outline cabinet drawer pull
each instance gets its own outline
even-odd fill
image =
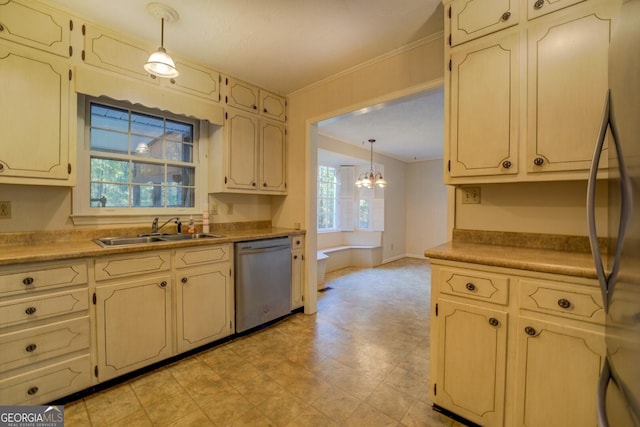
[[[502,163],[503,168],[508,169],[512,166],[512,163],[509,161],[507,160]]]
[[[250,184],[254,187],[256,187],[256,183],[254,182],[253,182]]]
[[[254,104],[250,107],[252,107],[252,109],[257,110],[257,105]]]
[[[560,307],[564,309],[567,309],[571,307],[571,303],[569,300],[562,298],[557,301],[557,302]]]
[[[167,282],[166,281],[162,281],[159,285],[160,287],[165,288],[167,286]]]
[[[267,187],[267,183],[265,181],[263,184],[263,187]]]
[[[476,290],[476,286],[473,283],[469,282],[470,283],[466,283],[466,286],[465,284],[467,290],[472,291],[472,292]]]
[[[508,12],[503,13],[501,17],[501,21],[505,22],[510,18],[511,14],[511,13],[507,11]]]
[[[36,350],[37,346],[36,344],[30,344],[26,346],[25,350],[28,352],[32,352]]]
[[[5,27],[1,24],[0,25],[0,32],[4,31]]]
[[[266,113],[268,113],[268,110],[265,108],[263,108],[263,112]]]
[[[38,391],[39,390],[37,386],[36,386],[29,388],[27,391],[28,394],[32,396],[36,394]]]
[[[538,333],[537,332],[533,327],[528,326],[524,328],[525,333],[530,336],[534,336]]]
[[[540,157],[536,157],[533,162],[535,166],[542,166],[544,163],[544,159]]]
[[[27,286],[32,284],[34,283],[34,279],[31,277],[27,277],[22,280],[23,284]]]
[[[544,0],[537,0],[534,4],[534,9],[537,10],[541,9],[544,5]]]
[[[0,164],[0,172],[3,172],[4,170],[4,165]]]
[[[298,259],[298,256],[296,255],[295,254],[293,258],[295,259],[293,260],[296,260]]]
[[[183,277],[181,280],[182,283],[185,284],[188,282],[188,278],[187,277]]]
[[[489,323],[490,325],[495,327],[499,325],[500,324],[499,320],[493,317],[492,317],[490,318],[489,319]]]
[[[36,312],[36,308],[32,306],[26,309],[25,312],[27,315],[31,315],[35,313]]]

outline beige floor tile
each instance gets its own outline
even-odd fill
[[[113,424],[117,421],[142,410],[142,406],[130,385],[126,383],[89,396],[85,401],[86,406],[90,421],[93,426],[100,426]]]
[[[178,421],[182,418],[194,412],[200,410],[192,398],[186,393],[181,393],[174,395],[168,396],[163,400],[153,400],[153,403],[149,405],[144,405],[144,409],[154,425],[159,425],[166,424]]]
[[[270,397],[285,391],[285,388],[284,388],[270,377],[264,374],[261,374],[257,377],[251,378],[247,380],[236,380],[229,383],[246,398],[250,402],[255,405],[259,405]]]
[[[419,396],[421,391],[425,385],[426,381],[412,373],[400,367],[396,367],[385,381],[385,384],[389,385],[413,397]]]
[[[409,427],[449,427],[453,425],[453,420],[433,410],[431,406],[420,401],[416,401],[401,421],[402,425]]]
[[[201,400],[198,403],[204,413],[217,425],[226,425],[241,417],[250,410],[254,409],[254,405],[233,388],[229,391],[213,396],[206,400]]]
[[[334,420],[323,414],[316,409],[312,407],[306,407],[303,412],[288,424],[286,425],[289,427],[336,427],[340,425]]]
[[[396,421],[376,409],[365,403],[361,403],[351,415],[344,423],[345,426],[360,427],[364,426],[371,427],[389,427],[398,425]]]
[[[275,424],[278,426],[285,426],[302,414],[307,405],[288,392],[284,391],[268,397],[265,401],[258,405],[258,409],[265,415]]]
[[[388,385],[383,384],[376,389],[366,401],[371,406],[397,421],[401,421],[404,416],[415,400],[414,398]]]
[[[133,413],[108,424],[111,427],[133,427],[131,426],[140,427],[150,427],[154,425],[147,415],[145,411],[141,409]]]
[[[166,424],[167,427],[215,427],[215,424],[199,409],[197,409],[192,411],[186,415],[170,423]]]
[[[74,402],[64,405],[64,412],[65,424],[72,427],[75,426],[89,426],[89,417],[84,400],[79,400]]]
[[[176,396],[186,394],[184,389],[170,373],[167,369],[163,369],[132,380],[130,384],[138,399],[144,407],[152,406],[158,403],[163,403],[171,400]]]
[[[347,419],[355,410],[361,402],[356,398],[341,390],[335,387],[333,387],[326,392],[315,401],[313,402],[312,406],[331,418],[341,422]]]
[[[277,425],[274,423],[257,409],[254,407],[238,418],[225,425],[231,427],[270,427]]]

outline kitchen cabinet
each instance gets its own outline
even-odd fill
[[[97,331],[97,361],[96,376],[101,382],[143,367],[173,355],[172,298],[172,283],[170,271],[170,252],[142,252],[140,253],[99,258],[95,260],[95,275],[96,285],[94,297]]]
[[[304,306],[304,236],[291,236],[291,261],[292,271],[291,278],[292,276],[291,291],[291,309],[293,310]]]
[[[604,328],[604,312],[597,280],[432,258],[431,374],[431,399],[435,404],[483,426],[573,426],[596,425],[595,391],[605,355]]]
[[[588,0],[527,0],[527,19],[533,19],[542,16],[561,9]]]
[[[0,96],[0,116],[7,125],[0,127],[0,140],[6,141],[0,154],[0,183],[69,186],[75,185],[75,147],[76,97],[70,95],[70,81],[73,77],[68,60],[35,49],[0,40],[0,74],[3,78],[2,96]],[[38,153],[37,157],[31,154]]]
[[[35,8],[32,1],[18,0],[8,0],[0,3],[0,38],[63,57],[67,58],[72,56],[73,52],[71,46],[70,35],[74,28],[74,23],[70,16],[58,10],[39,4]]]
[[[521,16],[516,25],[501,27],[495,32],[477,37],[469,37],[474,32],[466,31],[469,42],[445,46],[445,57],[450,61],[445,80],[445,183],[452,184],[586,179],[602,113],[607,85],[607,53],[610,33],[620,0],[607,1],[601,0],[547,2],[527,2],[527,9],[519,12]],[[461,21],[460,15],[469,14],[482,21],[492,7],[480,8],[480,0],[449,2],[452,17],[445,17],[445,31],[451,33],[453,41]],[[606,167],[606,162],[601,162],[600,168]],[[529,12],[532,8],[539,13]]]
[[[454,46],[503,29],[516,25],[519,19],[519,7],[521,0],[455,0],[450,3],[448,11],[448,16],[451,20],[451,28],[449,45]]]
[[[266,194],[286,194],[286,132],[283,124],[261,118],[242,110],[227,107],[225,114],[225,124],[222,131],[222,138],[214,138],[210,154],[211,192],[217,192],[259,193]]]
[[[284,97],[262,89],[232,77],[225,77],[225,105],[244,110],[270,119],[284,122],[286,119],[286,100]]]
[[[90,354],[90,330],[89,301],[87,263],[82,260],[28,264],[17,267],[0,267],[0,310],[3,314],[0,320],[0,346],[3,350],[0,357],[0,401],[9,405],[36,405],[45,403],[83,389],[92,384]]]
[[[180,73],[179,77],[168,79],[160,79],[146,72],[143,67],[150,54],[158,48],[149,44],[123,38],[121,34],[93,24],[83,24],[84,40],[83,61],[87,64],[122,75],[129,76],[166,89],[197,97],[217,104],[220,100],[220,74],[215,70],[186,61],[171,54]]]
[[[234,296],[232,258],[232,245],[203,246],[176,250],[176,273],[175,277],[177,301],[177,352],[183,352],[230,335],[236,330],[233,325],[234,313]]]
[[[518,156],[519,134],[518,126],[519,78],[519,47],[517,33],[506,36],[502,34],[471,42],[451,54],[451,72],[450,161],[448,168],[452,177],[511,174],[518,173]]]

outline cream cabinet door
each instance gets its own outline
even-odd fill
[[[527,0],[527,18],[530,20],[550,13],[569,6],[582,2],[587,0]]]
[[[528,30],[528,73],[527,172],[589,170],[599,129],[608,85],[608,49],[612,24],[611,12],[615,2],[605,2],[580,16],[568,15],[561,19],[541,20]],[[604,160],[600,167],[607,166]]]
[[[121,282],[111,285],[96,287],[96,307],[98,354],[98,380],[103,381],[115,377],[169,357],[173,354],[172,339],[171,279],[167,276],[157,276],[138,280]]]
[[[231,265],[228,261],[200,267],[180,270],[176,273],[177,299],[177,342],[178,352],[183,352],[227,336],[234,332],[233,324],[234,312],[234,298],[231,273]]]
[[[259,150],[258,149],[258,123],[257,118],[250,114],[237,110],[231,109],[227,109],[225,121],[225,134],[227,149],[227,175],[225,178],[226,187],[232,189],[253,190],[257,190],[258,175],[257,170]]]
[[[600,370],[604,362],[605,344],[603,333],[546,322],[531,318],[521,317],[518,322],[517,340],[516,381],[516,413],[515,426],[539,427],[579,427],[596,425],[596,391]]]
[[[225,103],[229,106],[239,108],[258,114],[260,101],[258,88],[240,80],[230,77],[225,77],[225,90],[226,88]]]
[[[0,89],[0,116],[4,125],[0,127],[0,140],[3,144],[0,154],[0,183],[28,183],[52,185],[73,185],[70,160],[70,111],[75,102],[71,102],[69,91],[71,75],[68,61],[39,51],[0,40],[0,76],[2,76],[2,89]],[[40,178],[32,181],[25,178]]]
[[[286,139],[285,128],[282,124],[261,119],[260,124],[260,190],[266,191],[286,193]]]
[[[275,94],[262,90],[260,92],[260,114],[264,116],[275,120],[282,121],[286,121],[286,102],[285,98]]]
[[[450,45],[454,46],[491,33],[517,24],[519,16],[519,0],[455,0],[450,3],[450,8],[448,12],[451,23]]]
[[[515,174],[518,172],[518,121],[519,79],[518,38],[516,33],[506,37],[485,39],[471,43],[453,51],[451,58],[451,82],[450,99],[451,109],[449,150],[450,154],[448,169],[450,177]]]
[[[434,388],[434,403],[480,425],[495,426],[502,425],[504,416],[505,378],[507,347],[507,313],[443,299],[438,299],[436,320],[437,336],[437,370]]]
[[[5,0],[0,2],[0,38],[58,55],[66,58],[72,56],[70,37],[74,24],[69,16],[57,10],[49,8],[41,4],[35,4],[30,0]]]

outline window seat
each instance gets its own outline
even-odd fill
[[[326,259],[326,272],[330,272],[336,270],[347,267],[373,267],[381,264],[382,256],[382,245],[342,245],[340,246],[329,247],[316,250],[318,263]]]

